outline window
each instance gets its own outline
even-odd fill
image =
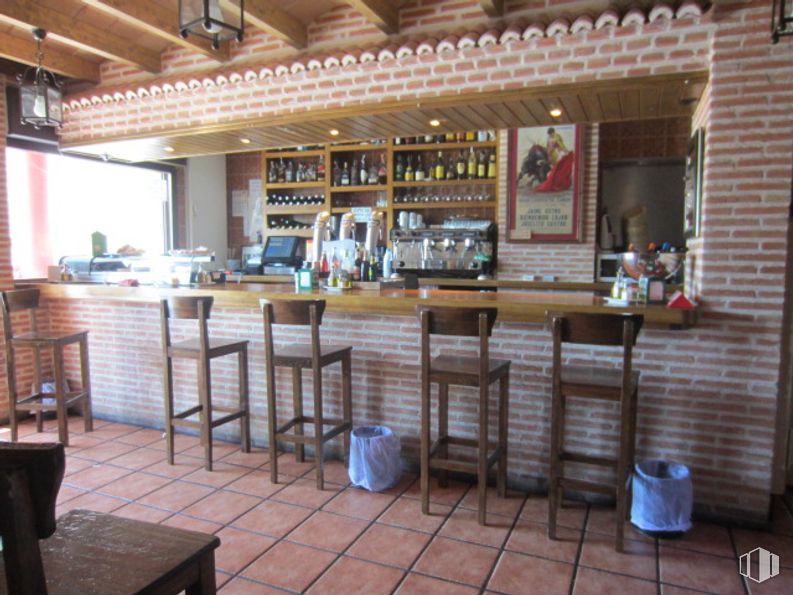
[[[108,251],[113,252],[126,245],[142,250],[147,255],[163,255],[172,245],[172,173],[144,167],[103,162],[82,158],[8,148],[6,158],[12,257],[15,278],[46,277],[47,266],[55,265],[63,255],[90,255],[92,251],[91,233],[98,231],[106,235]]]

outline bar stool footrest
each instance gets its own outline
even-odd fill
[[[558,484],[562,489],[566,489],[580,491],[587,491],[605,494],[606,495],[616,496],[617,489],[615,485],[601,483],[571,478],[558,478]]]
[[[198,413],[202,410],[202,405],[198,405],[189,409],[176,413],[174,413],[172,417],[172,421],[178,419],[183,420],[189,417]]]
[[[57,393],[37,393],[16,401],[16,408],[22,411],[51,411],[56,409],[56,403],[48,404],[42,403],[43,399],[48,399],[57,400]],[[64,394],[64,405],[67,407],[86,397],[88,393],[84,391],[69,391]]]
[[[618,466],[618,460],[615,458],[590,455],[566,451],[560,453],[559,458],[561,461],[575,463],[599,466],[611,468],[616,470]]]
[[[443,446],[450,445],[462,446],[470,448],[478,448],[479,444],[477,440],[473,439],[458,438],[450,436],[444,436],[433,443],[430,449],[429,455],[430,459],[429,463],[430,469],[439,469],[459,472],[478,473],[478,463],[453,459],[443,458],[435,456],[438,449]],[[487,458],[487,468],[489,469],[498,461],[501,450],[498,446],[494,446],[492,452]]]
[[[210,424],[212,428],[214,428],[239,418],[243,417],[247,415],[247,411],[238,409],[233,409],[226,415],[212,420]]]

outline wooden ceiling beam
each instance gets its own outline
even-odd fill
[[[503,16],[504,10],[504,0],[479,0],[480,5],[486,14],[490,17],[499,17]]]
[[[284,41],[297,49],[303,49],[307,47],[308,40],[307,29],[303,23],[293,16],[267,0],[245,0],[244,6],[245,10],[245,20],[256,28],[264,31]],[[238,7],[239,3],[232,0],[220,0],[222,5]]]
[[[50,8],[46,8],[30,0],[0,0],[0,21],[27,28],[44,28],[50,36],[66,44],[101,56],[107,59],[123,62],[135,66],[152,73],[157,73],[161,71],[160,57],[158,53],[136,45],[131,41],[120,38],[102,28],[85,23]]]
[[[387,34],[395,34],[399,32],[399,9],[389,0],[347,0],[347,3],[354,8],[368,20],[380,29]]]
[[[175,10],[171,10],[152,0],[81,0],[84,4],[103,12],[143,31],[161,38],[192,51],[197,52],[220,62],[226,62],[230,59],[229,42],[223,42],[218,50],[212,49],[210,41],[199,37],[191,36],[186,39],[182,38],[179,32],[178,22],[179,16]]]
[[[75,56],[65,55],[56,51],[44,52],[42,63],[43,67],[50,71],[69,78],[88,81],[96,83],[100,81],[99,65]],[[37,44],[32,39],[29,41],[17,36],[6,33],[0,33],[0,57],[31,66],[36,66]]]

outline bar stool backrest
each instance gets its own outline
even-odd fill
[[[451,307],[417,306],[416,312],[421,324],[421,351],[422,373],[429,374],[431,366],[430,335],[464,336],[469,337],[479,337],[479,376],[480,386],[487,386],[486,380],[489,368],[489,340],[497,315],[497,308],[467,308]]]
[[[273,300],[261,299],[260,304],[263,314],[265,341],[265,354],[268,367],[273,365],[274,345],[272,324],[302,326],[311,326],[312,366],[315,372],[320,369],[320,357],[321,353],[319,328],[326,305],[325,300],[299,300],[289,299]]]
[[[210,317],[210,313],[214,298],[210,296],[173,296],[161,300],[160,306],[161,316],[161,328],[163,348],[166,352],[171,344],[170,339],[169,318],[198,320],[200,349],[205,353],[208,349],[209,343],[207,321]]]
[[[0,293],[0,302],[2,309],[3,319],[4,335],[7,344],[13,335],[12,332],[10,313],[31,310],[30,316],[31,326],[31,330],[35,332],[37,326],[35,312],[39,305],[40,291],[37,289],[20,289],[18,290],[5,291]]]

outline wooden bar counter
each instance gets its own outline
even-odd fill
[[[412,315],[417,304],[443,306],[498,307],[498,320],[502,322],[543,322],[548,310],[567,312],[637,313],[645,315],[645,323],[652,326],[673,329],[691,328],[696,322],[697,316],[696,310],[669,309],[662,305],[614,305],[592,291],[535,291],[501,290],[497,292],[438,289],[373,289],[357,287],[345,290],[319,290],[296,292],[292,284],[229,283],[200,287],[124,287],[96,284],[81,284],[62,283],[37,285],[45,298],[83,298],[153,303],[167,295],[213,295],[217,307],[258,308],[258,299],[273,299],[287,297],[299,299],[325,299],[330,312],[349,313],[360,313],[403,316]],[[544,284],[549,290],[552,285]]]

